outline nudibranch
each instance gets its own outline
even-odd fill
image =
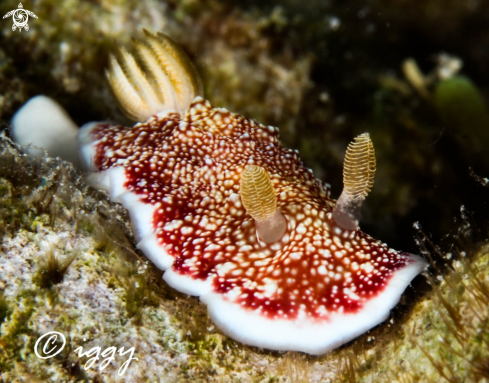
[[[357,222],[361,202],[372,185],[376,162],[369,135],[362,135],[349,147],[345,163],[345,189],[337,203],[330,197],[330,189],[302,164],[296,151],[285,148],[280,144],[278,129],[213,106],[202,98],[202,86],[196,70],[180,48],[164,34],[153,35],[145,31],[146,40],[136,42],[137,59],[122,47],[116,57],[111,57],[107,77],[121,106],[128,116],[140,121],[132,128],[102,123],[87,124],[80,131],[78,138],[83,160],[91,173],[87,179],[95,186],[107,191],[112,200],[123,204],[129,211],[138,248],[158,267],[165,271],[163,279],[177,291],[197,296],[207,305],[211,318],[223,332],[242,343],[275,350],[291,350],[321,355],[349,341],[385,320],[409,283],[425,266],[425,261],[418,256],[393,250],[359,230]]]

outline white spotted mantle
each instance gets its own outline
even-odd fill
[[[276,350],[291,350],[322,354],[356,337],[386,319],[408,284],[425,267],[425,262],[417,256],[393,250],[360,231],[346,231],[335,225],[331,214],[335,201],[330,199],[328,188],[303,166],[296,152],[281,146],[277,129],[212,106],[201,98],[196,98],[185,114],[169,113],[156,116],[131,128],[98,123],[85,126],[78,135],[82,156],[92,172],[89,178],[93,185],[108,191],[112,200],[123,204],[129,211],[139,247],[154,264],[165,271],[164,278],[169,285],[182,292],[198,296],[207,305],[213,321],[228,335],[244,343]],[[259,165],[267,170],[277,195],[277,205],[288,221],[287,231],[280,241],[268,245],[257,240],[253,219],[246,213],[239,195],[240,176],[247,164]]]

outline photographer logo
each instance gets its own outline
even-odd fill
[[[12,16],[13,20],[13,24],[12,29],[14,31],[18,28],[20,32],[24,28],[27,32],[29,29],[28,20],[29,16],[33,17],[37,19],[39,17],[32,12],[28,10],[24,9],[22,3],[19,3],[18,8],[9,12],[3,16],[3,19]]]

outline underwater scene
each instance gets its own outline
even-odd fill
[[[0,382],[110,382],[391,383],[489,382],[489,1],[485,0],[145,0],[29,0],[25,2],[0,1],[0,29]]]

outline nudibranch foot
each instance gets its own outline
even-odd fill
[[[189,295],[196,296],[204,296],[209,293],[213,290],[213,277],[203,280],[191,278],[187,276],[174,271],[172,269],[168,269],[164,274],[163,278],[168,285],[181,292]]]
[[[282,351],[299,351],[314,355],[320,355],[328,352],[359,336],[388,318],[391,310],[399,301],[402,293],[413,278],[426,266],[426,262],[421,258],[415,255],[402,253],[408,260],[405,267],[394,272],[390,283],[382,292],[366,301],[360,310],[349,312],[338,310],[331,312],[321,311],[321,315],[312,315],[305,310],[301,311],[295,316],[289,319],[283,316],[271,317],[264,316],[261,311],[243,307],[238,301],[230,299],[218,293],[212,292],[201,297],[201,301],[207,304],[209,313],[213,322],[226,334],[232,338],[246,344],[258,347]],[[355,295],[352,291],[349,295]]]
[[[155,233],[146,236],[137,243],[137,248],[141,250],[155,265],[157,267],[162,270],[166,270],[170,268],[174,261],[174,257],[170,256],[164,248],[159,242],[157,237]],[[134,216],[135,212],[131,215]],[[195,295],[194,293],[189,295]]]
[[[199,297],[208,307],[211,317],[224,332],[246,344],[278,350],[302,351],[313,354],[324,353],[352,339],[386,319],[408,284],[427,264],[417,256],[391,249],[357,229],[345,228],[335,212],[343,212],[341,196],[336,209],[327,185],[316,179],[300,160],[297,153],[280,145],[277,129],[212,106],[208,101],[197,96],[185,109],[154,114],[145,122],[130,128],[102,123],[87,125],[79,133],[80,150],[86,166],[92,173],[88,178],[95,186],[107,191],[112,200],[123,204],[129,211],[138,246],[155,265],[165,271],[163,279],[175,289]],[[372,184],[375,159],[370,139],[362,135],[347,153],[345,175],[346,204],[364,198]],[[148,49],[156,50],[155,43],[167,52],[156,55],[161,62],[175,56],[171,46],[150,38]],[[172,86],[177,90],[189,88],[175,81]],[[178,69],[187,73],[189,68],[180,62]],[[175,75],[167,68],[169,78]],[[144,76],[134,71],[132,76]]]

